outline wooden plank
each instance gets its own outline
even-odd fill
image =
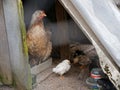
[[[12,84],[12,76],[10,62],[9,52],[8,43],[7,34],[5,30],[7,30],[5,28],[5,24],[3,10],[2,0],[0,0],[0,81],[4,84]]]
[[[69,28],[68,26],[69,32],[69,36],[70,40],[72,43],[75,42],[80,42],[82,44],[90,44],[90,42],[87,37],[86,37],[82,31],[72,19],[70,19],[68,23]]]
[[[56,1],[56,11],[57,25],[57,33],[58,37],[56,37],[58,40],[60,47],[60,51],[61,59],[69,59],[69,39],[68,28],[68,24],[66,19],[66,15],[67,15],[64,9],[58,1]]]
[[[9,48],[10,54],[10,59],[12,68],[13,76],[13,77],[15,81],[16,87],[17,85],[17,90],[31,90],[32,86],[32,82],[31,82],[32,80],[30,72],[30,67],[28,63],[27,49],[25,45],[25,28],[23,20],[22,6],[21,0],[3,0],[4,13],[5,17],[6,26],[6,30],[8,37]]]

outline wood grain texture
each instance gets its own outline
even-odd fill
[[[23,24],[25,23],[19,21],[24,19],[22,18],[23,13],[22,12],[22,5],[21,0],[3,0],[4,13],[6,26],[6,30],[8,38],[9,47],[10,55],[10,59],[13,75],[14,80],[17,87],[17,90],[31,90],[31,86],[32,86],[31,80],[30,67],[28,63],[28,57],[24,52],[24,50],[22,38],[23,37],[22,34],[22,30],[25,30],[23,25],[20,24],[24,23]],[[22,15],[18,15],[21,14],[22,14]]]
[[[66,14],[67,16],[66,12],[60,3],[57,1],[56,4],[56,11],[57,25],[57,33],[58,37],[55,37],[59,40],[58,41],[60,48],[60,53],[61,59],[69,59],[69,35],[68,30],[69,32],[68,27],[67,19]]]
[[[12,76],[10,62],[9,52],[8,43],[7,35],[5,25],[4,16],[3,11],[2,0],[0,0],[0,79],[3,84],[12,84]]]

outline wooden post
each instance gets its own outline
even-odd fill
[[[60,51],[61,59],[69,59],[69,38],[68,29],[68,25],[67,21],[66,16],[67,15],[64,9],[61,4],[57,1],[56,2],[56,11],[57,25],[57,35],[55,35],[59,37],[56,37],[58,40],[60,47]]]
[[[4,84],[12,84],[12,76],[10,62],[9,47],[8,49],[9,45],[8,47],[8,41],[7,34],[5,30],[6,30],[5,25],[4,16],[3,9],[2,0],[0,0],[0,82],[2,82]]]
[[[9,45],[9,50],[10,60],[12,71],[14,82],[17,88],[17,90],[31,90],[32,88],[32,83],[30,71],[30,67],[28,63],[28,59],[27,48],[25,44],[26,44],[26,43],[25,39],[26,41],[25,29],[23,17],[23,11],[22,4],[21,0],[3,0],[3,5],[5,20],[6,31],[8,40],[8,44],[7,42],[6,45]]]

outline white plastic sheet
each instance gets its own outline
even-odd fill
[[[97,36],[98,38],[101,42],[112,57],[118,66],[120,67],[120,14],[119,10],[114,2],[115,1],[109,0],[71,0],[71,1],[78,10],[81,13],[85,20],[92,29]]]

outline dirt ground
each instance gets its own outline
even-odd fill
[[[64,79],[61,79],[59,75],[57,75],[54,73],[52,73],[52,68],[56,66],[59,62],[54,62],[52,66],[48,69],[47,69],[39,75],[42,75],[38,77],[38,79],[43,78],[36,83],[38,83],[34,89],[35,90],[89,90],[85,82],[85,79],[84,81],[79,79],[78,80],[79,71],[80,73],[79,66],[75,66],[75,65],[71,67],[70,71],[69,71],[64,75]]]
[[[7,86],[0,86],[0,90],[16,90],[14,88]]]
[[[58,60],[53,60],[53,63],[51,67],[50,65],[50,67],[39,74],[37,75],[36,80],[36,84],[33,85],[33,89],[31,90],[89,90],[88,86],[86,85],[85,80],[82,80],[78,79],[78,77],[80,73],[80,69],[79,65],[72,65],[71,69],[64,75],[64,79],[61,79],[59,75],[56,75],[56,74],[52,72],[52,68],[56,66],[56,65],[62,61]],[[89,57],[92,57],[96,55],[96,54],[95,50],[90,51],[89,53],[87,53]],[[12,88],[4,87],[0,87],[0,90],[15,90]],[[85,47],[81,49],[84,49],[82,50],[86,49],[87,46],[89,50],[89,46],[82,45]],[[94,66],[95,63],[96,66],[96,64],[95,62],[92,66]]]
[[[35,90],[89,90],[89,89],[85,82],[85,79],[83,80],[78,79],[78,77],[80,73],[80,66],[78,65],[72,65],[71,69],[64,75],[64,79],[60,79],[60,76],[55,74],[55,73],[52,72],[52,68],[56,66],[56,65],[62,61],[58,60],[53,60],[53,62],[52,66],[48,69],[47,68],[44,72],[40,73],[40,74],[37,78],[37,84],[34,89]],[[82,51],[89,50],[87,51],[88,53],[86,54],[90,57],[92,57],[96,56],[96,53],[94,49],[91,50],[91,47],[94,47],[90,45],[81,45],[80,48],[84,50]],[[89,49],[90,47],[90,51]],[[96,64],[95,62],[94,64]],[[94,66],[93,64],[92,66]]]

